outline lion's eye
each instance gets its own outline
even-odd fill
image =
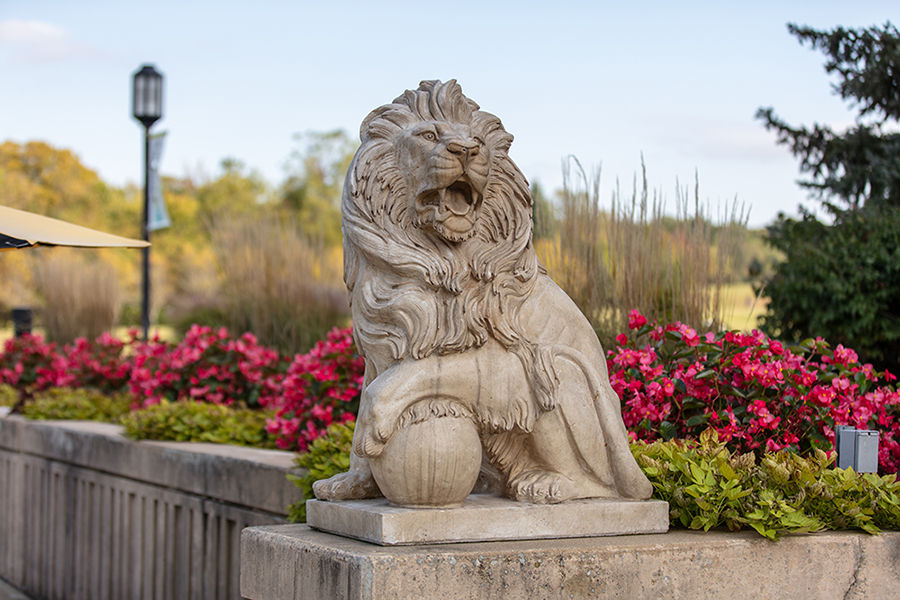
[[[421,134],[423,138],[429,141],[433,142],[437,141],[437,137],[436,134],[430,131],[426,131]]]

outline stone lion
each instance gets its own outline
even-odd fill
[[[653,489],[631,455],[617,397],[609,383],[604,352],[589,322],[540,265],[532,245],[532,200],[526,180],[507,154],[513,138],[494,115],[482,111],[453,81],[428,81],[369,114],[360,127],[361,144],[348,171],[343,193],[344,279],[349,291],[356,342],[367,366],[349,472],[315,484],[318,499],[339,500],[381,496],[370,465],[401,427],[425,418],[449,414],[466,416],[476,422],[483,449],[482,484],[513,499],[537,503],[554,503],[577,498],[612,497],[647,499]]]

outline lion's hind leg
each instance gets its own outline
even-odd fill
[[[535,432],[505,432],[489,435],[484,438],[485,453],[491,464],[501,475],[501,482],[504,495],[518,501],[539,504],[554,504],[577,498],[613,496],[614,492],[586,475],[581,466],[571,460],[572,455],[565,442],[561,444],[559,434],[562,430],[554,422],[558,416],[558,409],[542,416],[538,421],[540,429],[535,437]],[[552,456],[537,447],[548,442],[552,442]],[[546,429],[553,429],[549,436]]]
[[[494,462],[507,477],[507,495],[516,500],[541,504],[562,502],[570,499],[617,496],[614,477],[610,467],[604,429],[595,406],[592,388],[581,366],[568,357],[556,356],[554,367],[559,377],[556,407],[540,415],[530,432],[508,432],[494,436],[486,446]]]

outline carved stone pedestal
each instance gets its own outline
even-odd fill
[[[649,533],[665,533],[668,529],[668,503],[657,500],[637,501],[618,499],[596,499],[576,500],[554,505],[539,505],[518,502],[499,497],[472,494],[459,507],[440,509],[409,509],[390,505],[386,499],[327,502],[313,500],[307,501],[307,522],[313,528],[385,546],[466,542],[591,537]]]

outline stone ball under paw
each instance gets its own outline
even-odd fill
[[[479,475],[482,458],[482,447],[477,427],[473,421],[464,417],[445,416],[439,417],[431,416],[425,420],[407,425],[396,432],[387,443],[380,457],[369,459],[374,478],[385,497],[394,505],[421,508],[449,508],[459,506],[471,492]]]

